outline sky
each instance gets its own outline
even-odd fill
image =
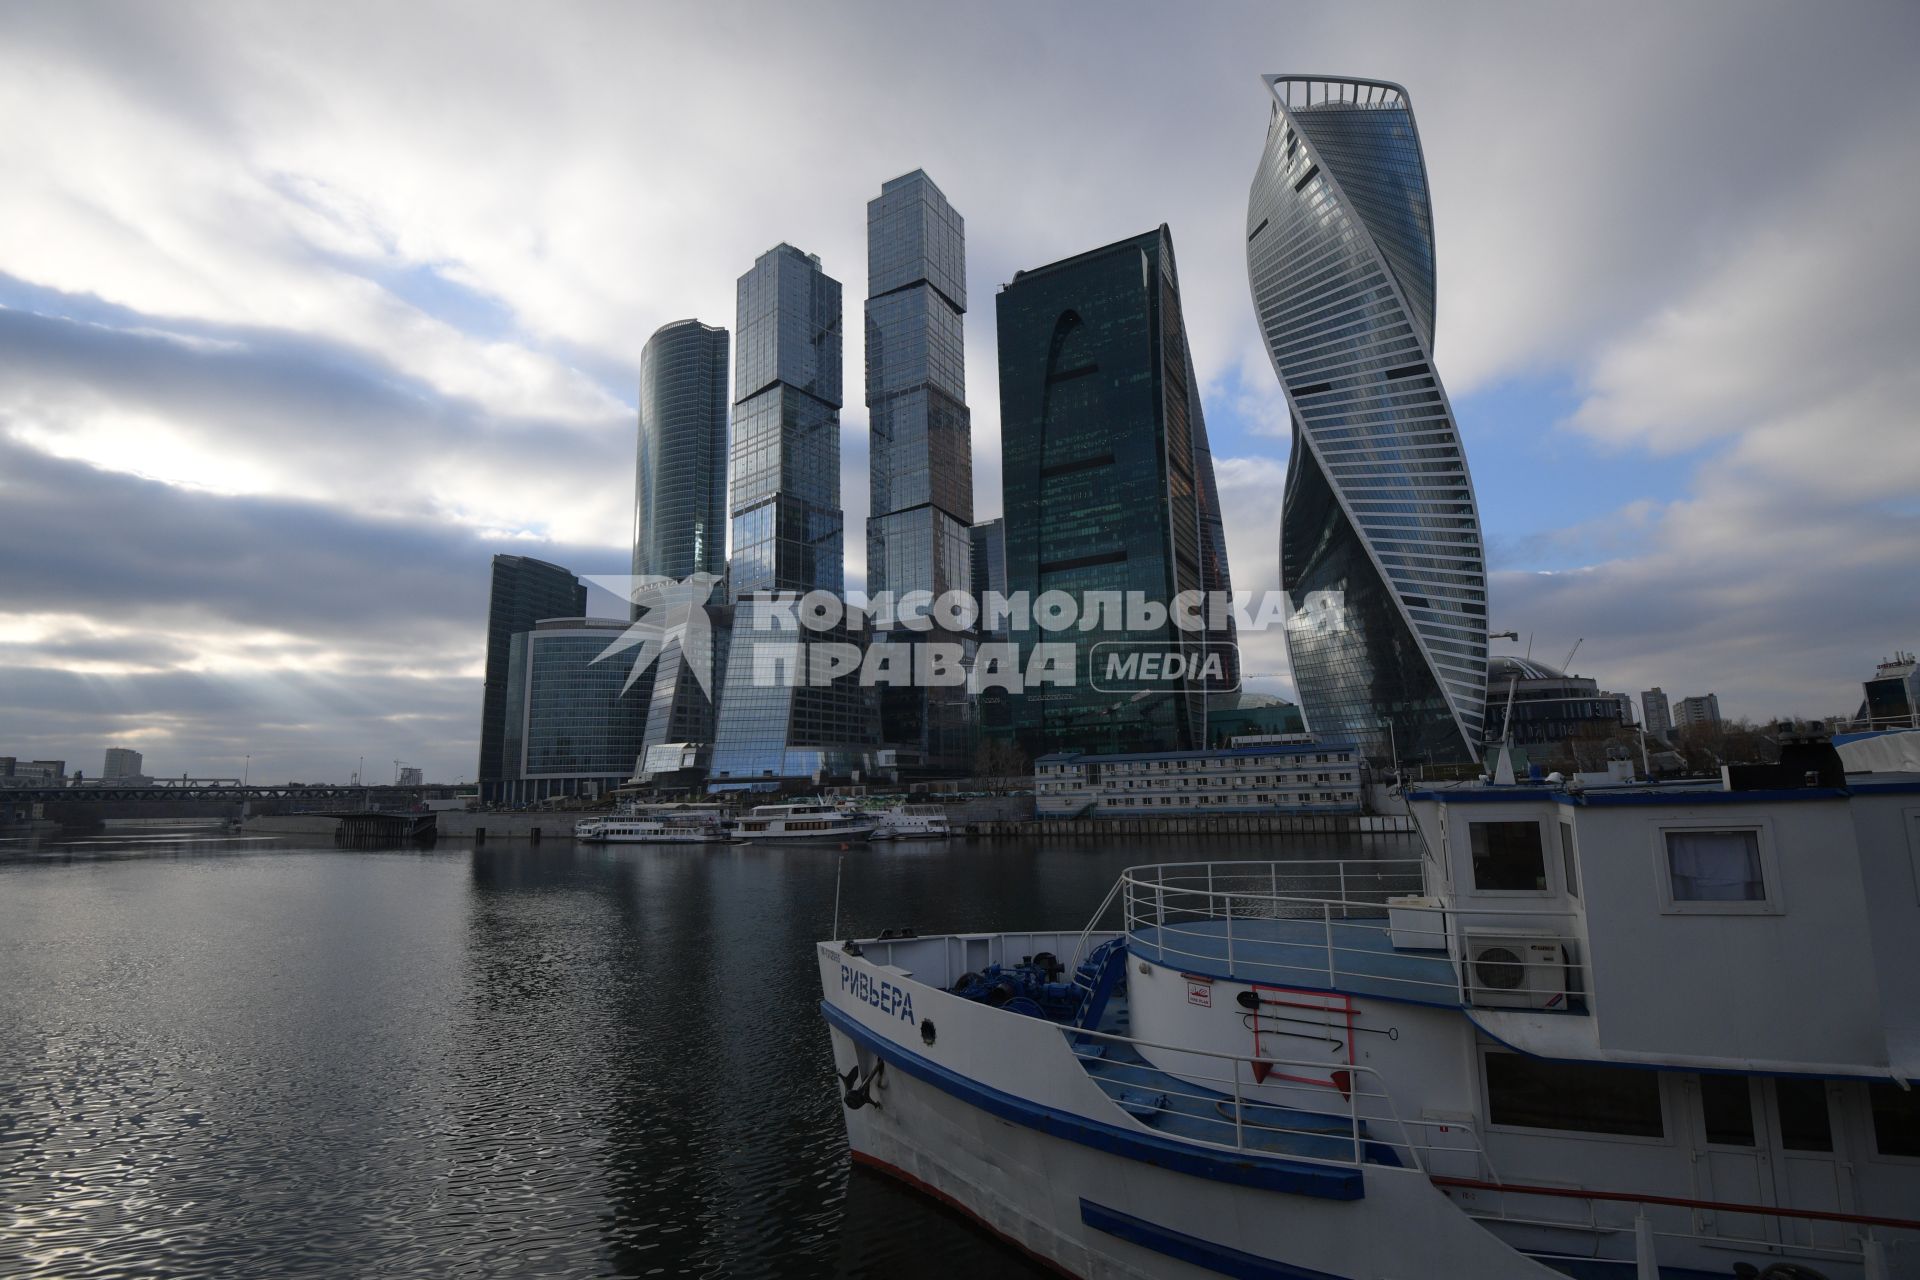
[[[867,414],[860,403],[865,204],[889,177],[924,167],[966,219],[970,303],[966,332],[978,519],[1000,513],[999,421],[992,299],[1013,273],[1168,223],[1215,456],[1236,589],[1274,588],[1287,415],[1248,301],[1244,208],[1269,113],[1261,72],[1350,74],[1404,83],[1417,114],[1432,187],[1439,279],[1436,363],[1455,406],[1488,538],[1493,629],[1519,631],[1536,655],[1626,692],[1716,693],[1729,716],[1846,713],[1879,659],[1920,643],[1920,235],[1920,8],[1909,4],[976,4],[870,4],[14,4],[0,7],[0,595],[0,752],[97,772],[108,745],[143,750],[149,773],[330,781],[414,763],[438,781],[472,780],[477,746],[489,557],[525,553],[587,573],[625,573],[632,520],[637,358],[649,333],[686,316],[733,328],[734,279],[781,240],[815,253],[844,287],[847,385],[841,443],[849,586],[863,582]],[[1247,639],[1248,687],[1289,696],[1284,649],[1276,633]]]

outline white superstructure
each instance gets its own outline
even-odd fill
[[[850,841],[865,840],[874,830],[878,820],[873,815],[816,802],[758,805],[736,823],[733,832],[736,838],[752,841],[773,841],[828,840]]]
[[[921,803],[895,805],[876,813],[877,825],[869,837],[874,840],[935,840],[949,838],[950,826],[945,807],[938,804]]]
[[[1167,864],[1126,871],[1095,923],[1117,906],[1119,928],[1049,934],[959,934],[819,945],[819,965],[854,1157],[928,1189],[1073,1276],[1546,1277],[1920,1277],[1920,888],[1920,774],[1840,776],[1830,748],[1813,764],[1709,783],[1592,789],[1467,785],[1410,794],[1423,848],[1409,861]]]
[[[586,819],[575,824],[575,839],[591,843],[678,844],[699,844],[727,839],[723,815],[717,807],[684,807],[652,811],[637,808],[627,812]]]

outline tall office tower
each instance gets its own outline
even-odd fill
[[[725,329],[686,319],[662,327],[651,336],[642,353],[632,574],[637,578],[655,576],[682,581],[697,573],[723,580],[726,571],[727,413],[728,334]],[[668,743],[711,743],[714,707],[709,689],[689,676],[681,639],[690,609],[706,607],[697,589],[672,591],[662,624],[673,628],[652,669],[653,681],[646,735],[648,748]]]
[[[988,593],[1007,594],[1005,526],[1004,518],[997,517],[974,525],[970,529],[971,553],[971,576],[974,592],[984,601]],[[988,634],[987,620],[983,617],[980,625],[983,634]],[[1003,625],[996,629],[996,633],[1005,632]]]
[[[699,571],[719,577],[725,574],[728,331],[689,319],[662,326],[647,340],[641,359],[632,574],[684,579]]]
[[[766,252],[739,281],[730,505],[732,518],[731,588],[735,599],[757,590],[843,590],[843,522],[839,486],[839,414],[842,392],[841,285],[823,273],[819,258],[783,243]]]
[[[133,778],[142,776],[143,766],[143,754],[136,750],[121,748],[106,748],[102,778],[108,781],[125,778]]]
[[[1224,546],[1210,553],[1207,513],[1213,480],[1184,326],[1170,232],[1162,228],[1016,276],[997,298],[1004,471],[1006,576],[1010,593],[1063,591],[1085,604],[1096,593],[1136,593],[1170,611],[1178,593],[1205,589],[1210,555],[1219,555],[1218,576],[1225,580]],[[1192,749],[1206,744],[1205,680],[1191,676],[1221,637],[1178,628],[1170,615],[1159,626],[1049,632],[1014,618],[1013,635],[1025,663],[1040,642],[1076,645],[1072,685],[1028,689],[1014,702],[1013,731],[1030,756],[1061,750],[1142,751]],[[1157,668],[1176,653],[1183,673],[1175,680],[1114,677],[1109,657],[1154,653]]]
[[[1645,732],[1651,736],[1664,739],[1672,728],[1672,720],[1669,699],[1660,688],[1656,687],[1642,692],[1641,701]]]
[[[871,422],[870,463],[871,515],[867,524],[867,589],[869,597],[970,591],[972,496],[970,417],[964,399],[963,316],[966,308],[964,222],[925,172],[915,171],[887,182],[868,208],[869,295],[865,307],[866,397]],[[909,686],[881,690],[882,733],[886,741],[934,772],[964,770],[970,752],[966,688]],[[925,632],[896,627],[890,639],[961,646],[969,637],[935,628]]]
[[[512,636],[529,631],[540,619],[581,616],[586,610],[586,589],[576,576],[560,566],[518,555],[498,555],[493,558],[488,623],[482,723],[477,778],[482,800],[496,800],[505,775],[503,751],[507,712],[507,687]]]
[[[733,625],[715,723],[710,780],[715,787],[769,786],[781,780],[841,776],[861,767],[877,732],[869,693],[849,679],[827,686],[788,683],[784,676],[797,644],[815,640],[846,641],[849,632],[796,634],[773,615],[786,612],[763,592],[843,591],[842,514],[839,503],[839,414],[842,364],[840,284],[824,274],[818,258],[782,243],[760,257],[739,282],[731,480]]]
[[[1292,439],[1280,534],[1281,578],[1291,608],[1284,635],[1309,731],[1357,742],[1368,756],[1384,761],[1395,743],[1401,761],[1463,762],[1476,759],[1482,742],[1487,650],[1486,578],[1477,509],[1458,431],[1433,360],[1435,259],[1430,202],[1417,128],[1405,89],[1380,81],[1268,75],[1274,105],[1265,150],[1251,187],[1247,225],[1249,283],[1265,342],[1290,409]]]

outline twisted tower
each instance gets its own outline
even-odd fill
[[[1247,227],[1248,277],[1263,336],[1290,410],[1292,438],[1280,536],[1282,586],[1290,599],[1286,641],[1305,719],[1314,733],[1356,741],[1370,757],[1441,762],[1476,759],[1482,737],[1487,641],[1485,564],[1476,504],[1453,414],[1434,364],[1435,264],[1429,186],[1407,91],[1386,81],[1276,74],[1264,78],[1274,102],[1265,149],[1250,191]]]

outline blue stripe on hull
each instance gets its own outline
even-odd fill
[[[1139,1218],[1081,1199],[1080,1208],[1082,1222],[1087,1226],[1174,1259],[1239,1280],[1344,1280],[1335,1274],[1271,1260],[1166,1228]]]
[[[937,1064],[875,1032],[823,999],[820,1006],[827,1023],[896,1068],[998,1118],[1095,1149],[1208,1180],[1331,1200],[1358,1200],[1364,1197],[1364,1176],[1358,1168],[1332,1167],[1241,1152],[1216,1151],[1152,1134],[1134,1132],[998,1091]]]

